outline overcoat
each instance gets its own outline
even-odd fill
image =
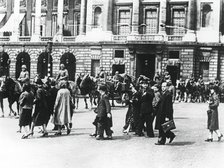
[[[165,124],[165,118],[169,118],[167,119],[172,120],[173,118],[173,110],[172,95],[169,90],[168,92],[168,90],[163,93],[162,93],[160,101],[159,107],[156,118],[156,123],[155,128],[157,129],[161,129],[161,126],[164,122]]]
[[[208,118],[207,128],[212,131],[220,129],[219,128],[218,113],[219,99],[217,94],[216,93],[212,93],[214,94],[211,94],[209,99],[210,103],[209,102]]]

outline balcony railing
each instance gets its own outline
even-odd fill
[[[42,42],[52,41],[53,39],[53,37],[51,36],[42,36],[41,39]]]
[[[169,41],[174,41],[172,42],[178,41],[176,42],[181,41],[183,40],[183,35],[167,35],[168,42]]]
[[[113,41],[124,41],[122,42],[127,41],[127,35],[114,35],[113,37]]]
[[[19,39],[19,41],[23,42],[27,42],[31,40],[31,37],[29,36],[20,36]]]
[[[130,41],[134,40],[135,41],[162,41],[164,40],[164,36],[163,35],[153,34],[148,35],[150,34],[141,34],[139,35],[132,35],[128,36],[128,40]]]
[[[4,37],[0,37],[0,41],[4,41],[2,42],[6,41],[4,42],[10,41],[10,36],[2,36]]]
[[[63,38],[63,42],[75,42],[76,38],[76,36],[64,36]]]

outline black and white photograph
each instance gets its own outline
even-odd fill
[[[0,0],[0,168],[7,168],[181,168],[223,168],[222,159],[224,155],[224,6],[224,0]]]

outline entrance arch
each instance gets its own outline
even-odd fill
[[[10,62],[9,55],[7,53],[3,51],[4,52],[0,52],[0,76],[9,76],[9,66]]]
[[[20,53],[19,53],[16,59],[16,80],[19,76],[21,71],[21,67],[22,65],[26,65],[27,69],[30,75],[30,55],[26,52],[22,52]]]
[[[73,80],[75,80],[76,66],[76,60],[75,56],[71,53],[67,52],[68,53],[64,53],[61,58],[60,61],[60,65],[62,62],[65,66],[65,67],[68,71],[69,76],[69,80],[75,81]]]
[[[48,61],[48,53],[46,52],[42,53],[41,53],[38,58],[37,67],[37,73],[40,74],[40,78],[45,78],[43,77],[48,76],[48,62],[50,63],[50,76],[52,76],[52,57],[50,54],[50,60]]]

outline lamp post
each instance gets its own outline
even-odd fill
[[[47,50],[48,58],[47,62],[48,64],[47,69],[48,67],[48,72],[47,76],[50,77],[51,75],[51,57],[52,47],[53,43],[51,42],[47,42]]]

